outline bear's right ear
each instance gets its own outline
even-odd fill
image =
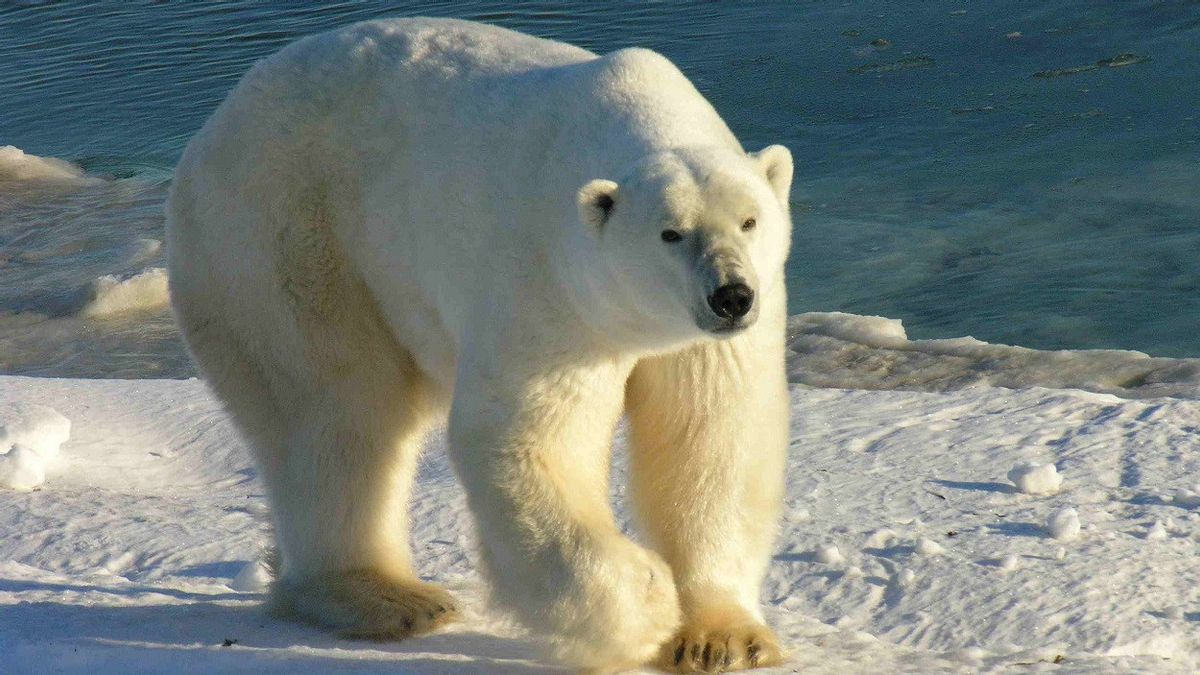
[[[596,179],[588,182],[578,191],[577,198],[580,220],[595,232],[599,231],[607,220],[615,205],[618,192],[618,185],[614,181],[603,179]]]

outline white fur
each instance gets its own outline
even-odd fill
[[[550,641],[559,657],[579,667],[614,668],[638,664],[725,632],[752,649],[729,648],[728,668],[768,662],[773,638],[762,624],[757,600],[781,500],[788,408],[783,359],[785,296],[782,268],[789,244],[790,154],[779,145],[748,155],[709,104],[670,62],[649,50],[626,49],[601,57],[574,47],[471,22],[415,19],[369,22],[301,41],[255,66],[192,141],[179,165],[169,205],[168,243],[173,306],[193,354],[254,448],[271,501],[282,562],[275,607],[351,634],[404,636],[437,626],[432,607],[454,613],[442,591],[417,581],[410,565],[405,506],[418,450],[428,429],[449,417],[450,450],[474,512],[496,600]],[[623,537],[610,515],[606,477],[613,427],[625,411],[633,424],[635,502],[653,552]],[[747,325],[722,334],[705,298],[718,286],[741,280],[757,294]],[[667,227],[682,233],[679,243],[661,240]]]

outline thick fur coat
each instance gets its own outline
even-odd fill
[[[772,545],[782,493],[789,407],[784,371],[785,261],[789,245],[792,156],[779,145],[748,155],[707,101],[666,58],[639,48],[603,55],[489,26],[449,19],[372,21],[300,41],[255,66],[190,143],[179,165],[167,211],[172,303],[184,336],[211,387],[226,404],[255,453],[270,501],[281,561],[271,607],[351,636],[398,638],[429,631],[456,615],[452,596],[414,575],[407,535],[407,500],[419,451],[430,428],[448,422],[452,461],[467,492],[496,602],[549,642],[558,658],[581,668],[614,669],[655,661],[671,669],[735,669],[778,662],[781,648],[762,620],[758,595]],[[631,424],[631,488],[644,546],[621,534],[609,509],[608,462],[614,427],[624,414]]]

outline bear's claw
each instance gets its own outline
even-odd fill
[[[770,630],[764,626],[755,624],[712,629],[692,623],[684,627],[674,639],[665,644],[658,665],[663,670],[684,673],[699,672],[716,673],[779,665],[783,659],[782,651]]]

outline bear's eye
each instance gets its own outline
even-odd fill
[[[661,237],[664,242],[674,243],[679,241],[682,239],[682,235],[677,231],[668,229],[661,232]]]
[[[748,231],[752,230],[756,227],[757,223],[755,218],[748,218],[742,223],[741,227],[742,231]]]

